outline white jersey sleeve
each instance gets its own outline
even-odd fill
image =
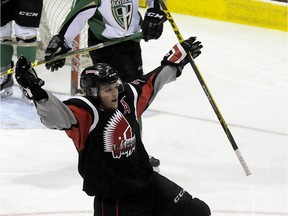
[[[81,12],[74,18],[69,26],[66,31],[64,35],[66,41],[70,47],[72,47],[72,43],[74,39],[84,28],[89,19],[93,16],[96,10],[96,6],[95,8],[90,8],[82,12]]]

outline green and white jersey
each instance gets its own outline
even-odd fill
[[[88,23],[89,27],[96,37],[97,38],[104,41],[123,37],[139,32],[141,28],[141,24],[142,20],[141,16],[138,10],[139,6],[138,0],[75,0],[72,8],[62,25],[59,34],[64,36],[68,44],[71,46],[74,39],[76,35],[78,35],[85,26],[86,23]],[[153,0],[146,0],[150,8],[153,4]]]

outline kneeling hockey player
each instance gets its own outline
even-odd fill
[[[24,95],[30,99],[34,100],[37,112],[46,128],[64,130],[73,141],[79,154],[79,162],[78,166],[79,172],[83,179],[83,190],[90,196],[94,196],[94,216],[207,216],[211,215],[210,209],[206,203],[191,195],[178,185],[153,170],[149,162],[149,158],[141,139],[139,125],[137,120],[153,101],[160,90],[165,84],[175,80],[180,76],[183,68],[189,60],[186,52],[190,52],[195,59],[201,52],[202,44],[194,36],[180,44],[176,44],[164,57],[160,66],[151,72],[132,82],[123,84],[119,78],[117,70],[104,63],[100,63],[84,69],[80,78],[80,83],[84,96],[73,97],[63,102],[50,93],[42,88],[44,82],[39,78],[28,60],[20,56],[16,66],[16,80],[22,88]]]

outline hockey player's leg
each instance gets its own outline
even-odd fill
[[[12,87],[14,84],[14,82],[11,74],[7,75],[5,75],[0,77],[0,84],[1,88],[0,92],[1,98],[4,98],[9,96],[13,94],[13,90]],[[9,66],[7,69],[6,67],[6,70],[10,68]]]
[[[21,26],[16,23],[15,24],[15,33],[17,44],[17,57],[23,56],[28,60],[33,63],[36,59],[37,45],[37,29],[33,27],[29,27]],[[22,99],[28,103],[31,103],[31,101],[26,99],[26,97],[22,95]]]
[[[27,58],[30,62],[34,62],[36,60],[37,42],[37,29],[33,27],[29,27],[21,26],[15,23],[15,32],[17,43],[17,57],[23,56]]]
[[[186,191],[178,185],[165,177],[159,174],[155,173],[156,180],[153,188],[155,192],[156,196],[154,203],[153,212],[155,216],[175,216],[173,215],[182,216],[210,216],[211,214],[209,206],[204,202],[198,198],[194,198]]]
[[[209,206],[203,201],[197,198],[193,198],[191,197],[190,201],[183,207],[181,211],[180,210],[178,216],[210,216],[211,214],[211,212]]]
[[[151,201],[152,203],[151,197],[152,192],[148,190],[144,192],[146,193],[138,193],[135,195],[126,197],[118,198],[99,198],[95,197],[94,202],[94,216],[152,216],[151,209]]]
[[[1,61],[1,69],[0,84],[0,94],[1,98],[4,98],[9,96],[13,94],[13,88],[14,83],[13,79],[12,74],[9,74],[3,75],[2,72],[5,73],[8,69],[13,67],[13,61],[10,61],[10,64],[6,65],[7,66],[2,66],[2,60]],[[0,52],[4,49],[0,48]],[[2,59],[2,55],[1,54],[1,59]]]
[[[3,98],[9,96],[13,94],[13,90],[12,87],[14,83],[13,81],[12,74],[6,75],[4,75],[8,69],[12,67],[11,63],[12,61],[13,50],[11,34],[12,34],[12,27],[11,21],[4,26],[1,27],[0,50],[1,57],[0,70],[1,68],[0,85],[1,87],[0,92],[1,98]]]
[[[33,62],[36,60],[37,42],[37,29],[39,26],[41,18],[43,4],[43,0],[31,0],[29,1],[17,1],[17,9],[19,12],[15,14],[14,21],[15,19],[15,35],[17,42],[17,53],[18,59],[22,55],[31,62]]]
[[[114,199],[99,198],[95,197],[94,200],[94,216],[105,216],[103,215],[111,216],[118,215],[118,206],[117,199],[112,200]]]

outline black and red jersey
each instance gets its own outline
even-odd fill
[[[62,102],[48,92],[49,100],[43,104],[41,103],[37,104],[37,109],[43,123],[50,128],[65,130],[68,136],[72,139],[79,154],[79,172],[83,179],[83,189],[87,194],[92,196],[119,197],[135,194],[145,190],[149,187],[153,170],[150,164],[148,155],[141,140],[139,124],[137,120],[149,106],[164,84],[176,79],[178,68],[167,65],[158,68],[131,83],[124,84],[124,91],[119,94],[117,109],[101,109],[98,104],[98,100],[91,97],[86,97],[78,96]]]

